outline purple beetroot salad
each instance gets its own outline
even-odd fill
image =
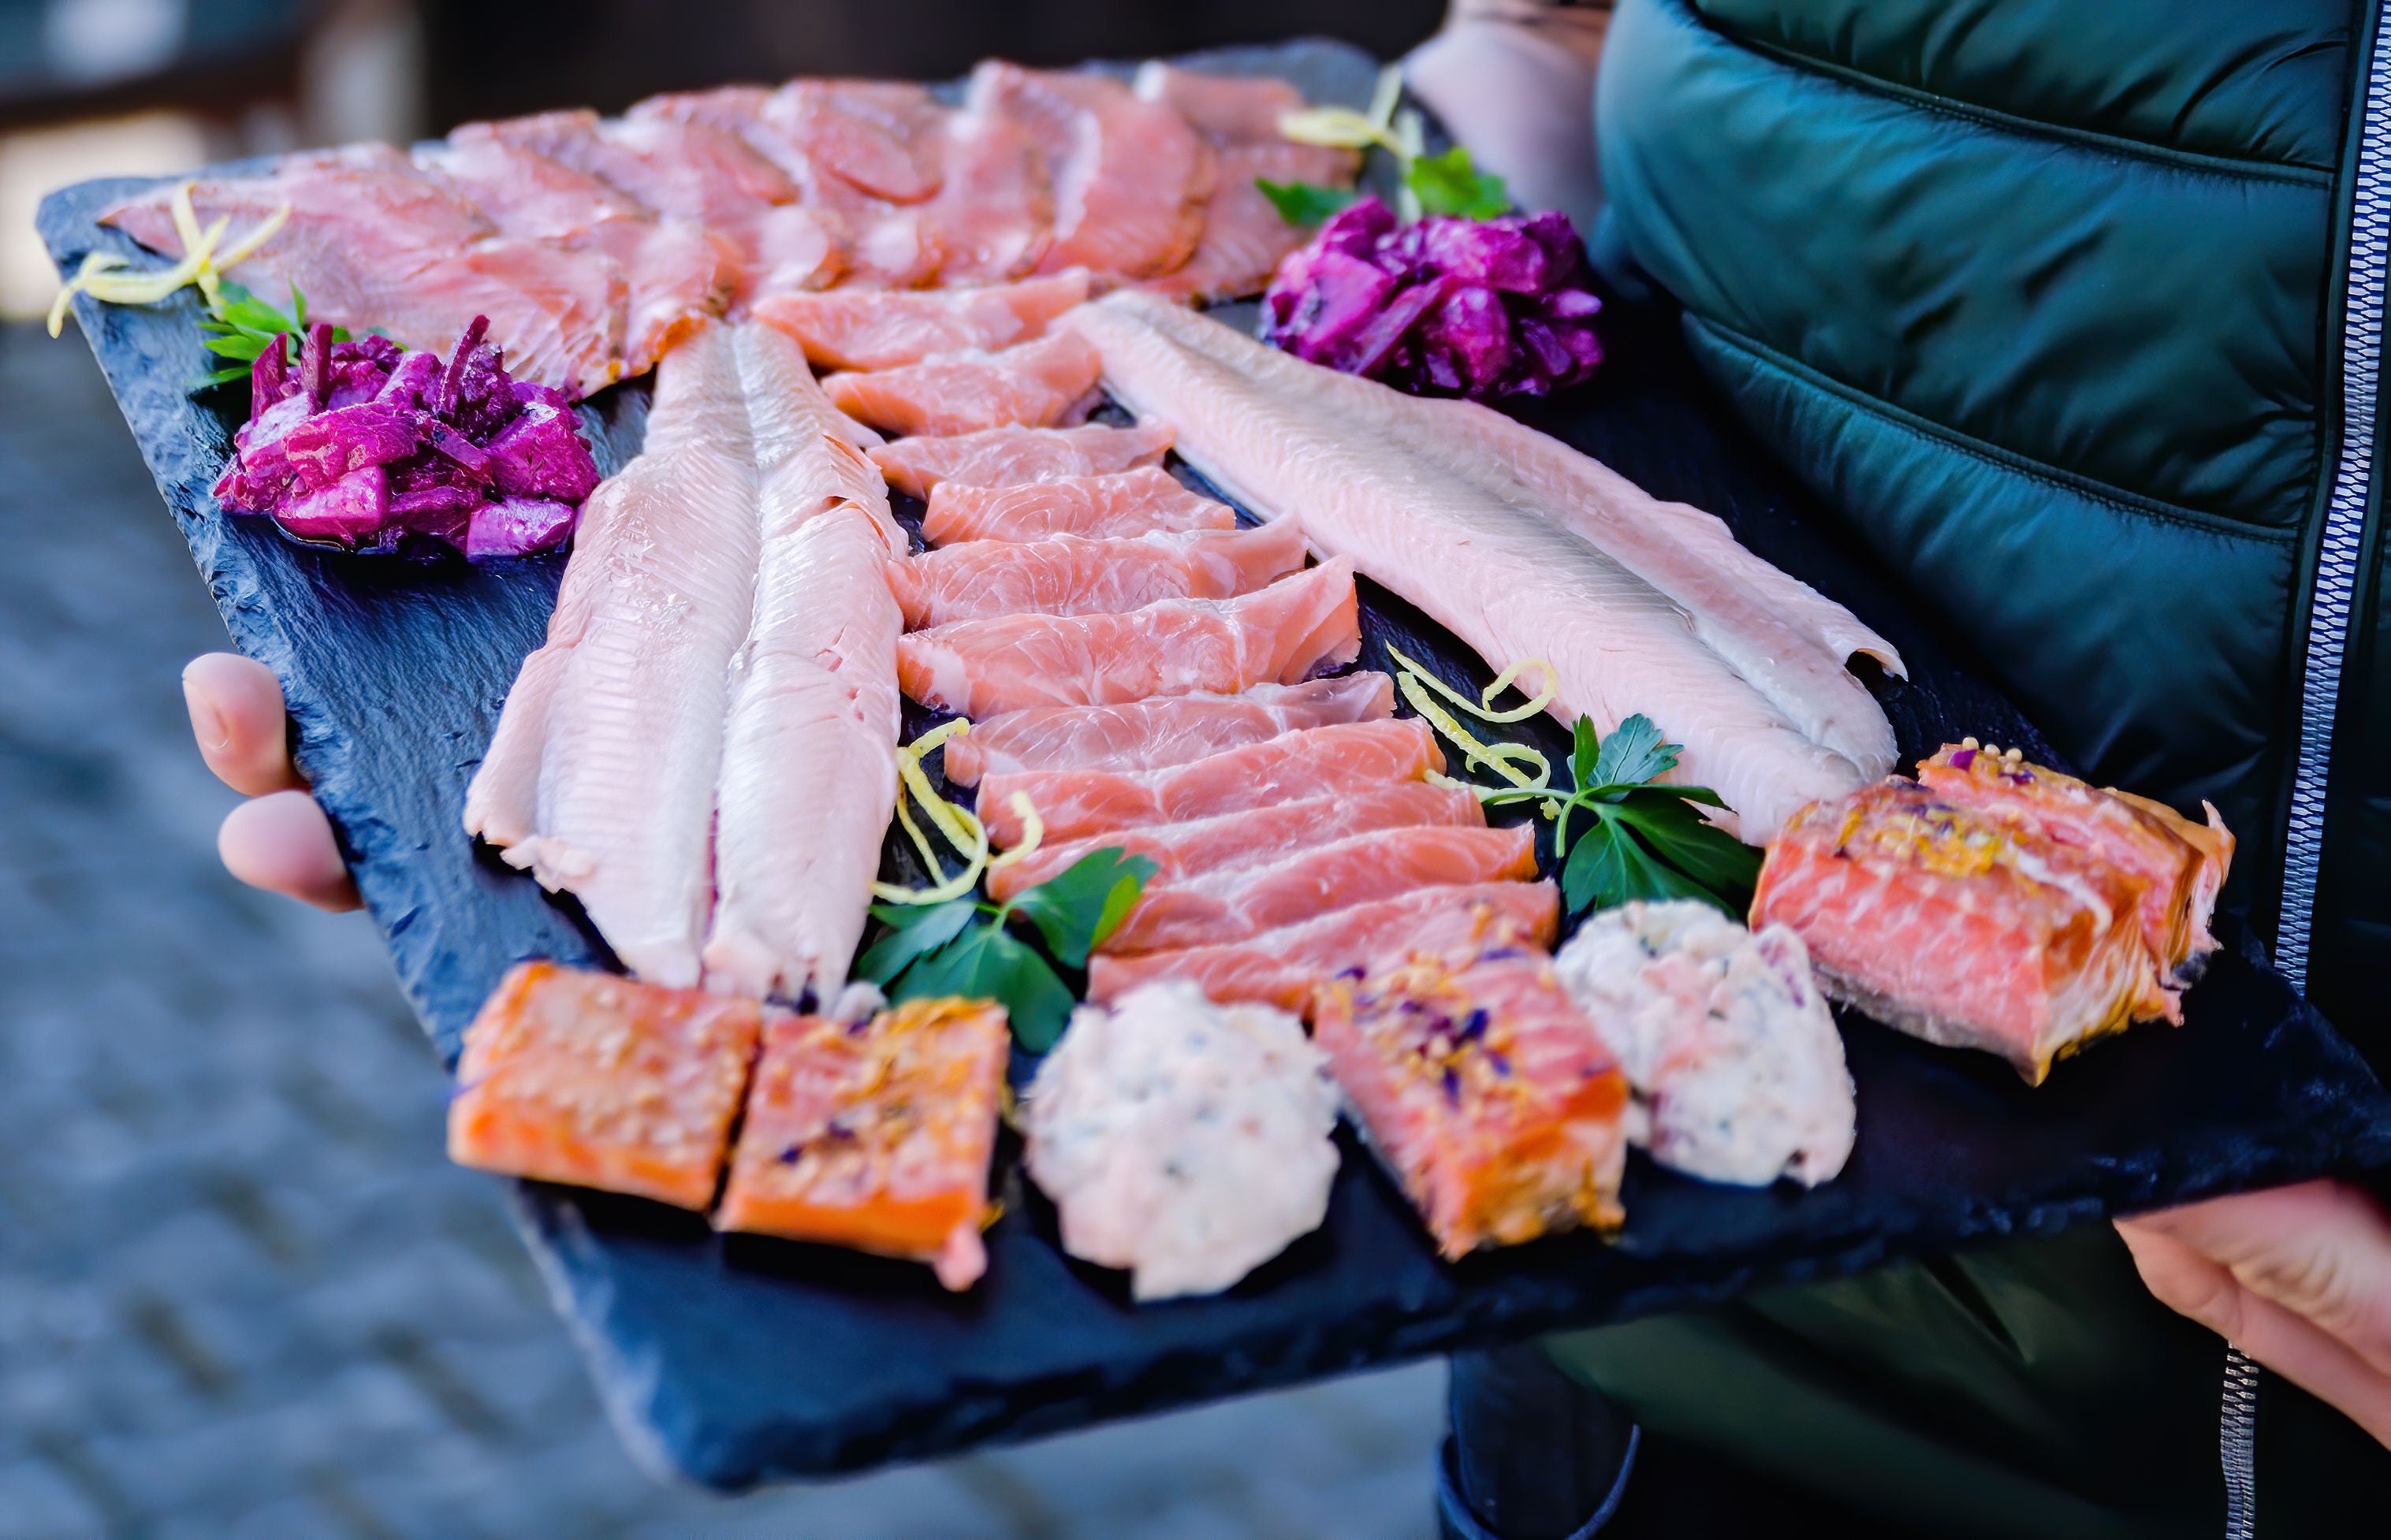
[[[1587,379],[1604,356],[1592,322],[1601,302],[1586,289],[1585,250],[1566,216],[1556,212],[1479,220],[1436,215],[1404,226],[1374,197],[1353,204],[1328,220],[1311,242],[1286,258],[1264,296],[1264,340],[1312,363],[1374,379],[1414,393],[1486,398],[1544,394]]]
[[[256,359],[252,375],[252,420],[236,434],[236,456],[213,488],[220,506],[230,511],[270,515],[294,538],[367,553],[392,553],[437,542],[475,559],[522,556],[555,547],[571,534],[580,505],[601,481],[570,398],[551,387],[510,379],[499,347],[484,340],[487,319],[476,316],[446,359],[374,335],[334,342],[327,325],[311,327],[293,366],[281,347],[269,347]]]

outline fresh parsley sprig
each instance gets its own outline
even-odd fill
[[[1118,927],[1157,869],[1154,860],[1109,848],[1093,852],[1047,881],[1023,891],[1000,906],[964,896],[932,905],[874,905],[870,913],[891,929],[862,954],[855,968],[858,975],[884,987],[891,1002],[957,995],[998,1000],[1005,1005],[1016,1041],[1030,1053],[1051,1049],[1066,1023],[1076,997],[1048,959],[1006,928],[1015,918],[1030,922],[1053,960],[1072,969],[1085,968],[1091,952]]]
[[[193,391],[248,377],[255,360],[272,345],[287,347],[286,358],[293,361],[308,326],[305,298],[294,284],[291,289],[291,309],[287,314],[253,297],[241,286],[227,282],[221,285],[220,302],[204,313],[197,324],[206,336],[203,344],[213,354],[239,361],[213,372],[194,383]],[[351,340],[351,333],[336,326],[330,334],[333,341]]]

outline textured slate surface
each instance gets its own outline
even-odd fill
[[[1860,1145],[1842,1178],[1816,1192],[1718,1188],[1635,1163],[1628,1180],[1629,1226],[1613,1244],[1568,1237],[1452,1266],[1439,1261],[1394,1188],[1351,1145],[1324,1228],[1224,1297],[1132,1309],[1118,1277],[1062,1256],[1049,1207],[1006,1163],[989,1279],[966,1297],[946,1296],[920,1268],[777,1241],[712,1236],[696,1218],[641,1202],[526,1183],[518,1201],[528,1237],[627,1437],[658,1461],[715,1485],[859,1468],[1512,1337],[1686,1304],[1970,1239],[2053,1229],[2111,1212],[2391,1160],[2391,1104],[2359,1058],[2272,973],[2239,927],[2227,922],[2228,949],[2191,997],[2185,1029],[2142,1028],[2065,1066],[2037,1091],[1989,1059],[1935,1050],[1855,1020],[1846,1033],[1860,1103]],[[207,495],[233,421],[182,389],[205,369],[187,295],[153,312],[79,304],[77,314],[239,645],[276,668],[292,705],[299,757],[333,819],[407,993],[445,1057],[498,973],[521,957],[603,958],[581,918],[463,839],[460,799],[522,655],[539,640],[562,561],[406,566],[298,548],[260,521],[222,518]],[[2044,754],[2038,737],[1970,667],[1966,651],[1833,530],[1700,389],[1664,316],[1615,310],[1605,329],[1613,357],[1594,385],[1522,414],[1665,496],[1719,510],[1761,554],[1850,605],[1905,651],[1913,680],[1875,682],[1908,755],[1965,733]],[[135,183],[90,183],[52,196],[41,229],[62,267],[111,242],[93,216]],[[1398,601],[1366,594],[1371,662],[1389,638],[1461,683],[1485,674]],[[1338,50],[1275,55],[1320,97],[1351,99],[1368,87],[1367,63]],[[627,388],[600,402],[589,418],[617,456],[636,444],[644,394]]]

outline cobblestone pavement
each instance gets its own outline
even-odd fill
[[[498,1184],[442,1159],[443,1077],[394,988],[368,922],[317,915],[238,889],[214,863],[212,833],[230,801],[191,751],[174,677],[182,661],[225,636],[82,343],[19,326],[0,332],[0,1540],[580,1537],[901,1540],[1027,1536],[1406,1540],[1426,1535],[1442,1368],[1425,1365],[859,1480],[726,1500],[653,1484],[623,1455],[503,1213]]]

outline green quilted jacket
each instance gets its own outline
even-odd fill
[[[2213,800],[2241,840],[2229,902],[2250,911],[2283,967],[2383,1070],[2391,1064],[2377,964],[2391,959],[2391,647],[2375,430],[2391,171],[2391,68],[2372,58],[2373,8],[2344,0],[1621,0],[1600,72],[1596,114],[1609,209],[1597,250],[1631,263],[1683,302],[1687,338],[1712,379],[1768,443],[1967,638],[2058,747],[2091,776],[2186,806]]]

